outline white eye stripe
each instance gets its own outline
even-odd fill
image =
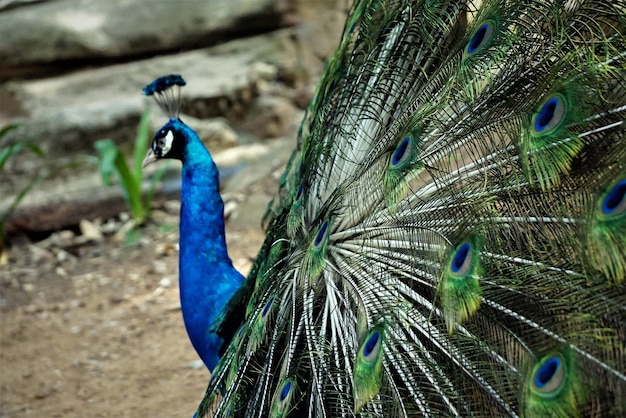
[[[155,144],[157,149],[154,150],[157,155],[164,156],[170,152],[174,138],[173,132],[169,129],[165,134],[165,135],[158,139]]]
[[[174,138],[173,132],[172,131],[168,131],[165,137],[164,151],[169,152],[171,148]]]

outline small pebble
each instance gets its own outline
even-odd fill
[[[155,260],[153,263],[153,268],[154,272],[158,274],[162,274],[166,272],[167,270],[167,264],[163,261],[159,260]]]
[[[42,385],[39,389],[39,391],[34,395],[35,399],[43,399],[51,395],[53,391],[53,389],[49,386],[44,386]]]
[[[180,211],[180,207],[181,207],[180,201],[176,200],[169,200],[164,203],[164,207],[167,212],[178,215]]]
[[[191,361],[189,364],[189,368],[194,369],[200,369],[204,367],[204,362],[203,364],[202,360],[198,359],[198,360]]]
[[[109,297],[109,303],[112,304],[119,304],[125,301],[125,296],[121,294],[114,294]]]
[[[162,255],[166,256],[176,254],[177,250],[176,246],[172,243],[160,243],[156,246],[155,250],[158,255]],[[156,272],[156,267],[155,270]]]
[[[85,240],[98,242],[103,240],[103,235],[99,227],[95,224],[85,219],[84,219],[79,222],[79,227],[83,236]]]
[[[114,219],[110,219],[100,227],[101,231],[105,233],[111,233],[115,232],[118,228],[118,226],[115,220]]]
[[[30,304],[32,305],[28,305],[23,308],[24,313],[30,314],[34,314],[42,311],[43,310],[40,306],[34,305]]]
[[[224,217],[228,219],[228,218],[235,217],[237,213],[238,206],[239,206],[237,202],[231,200],[227,202],[224,206]]]
[[[63,239],[72,239],[75,235],[73,231],[69,230],[63,230],[58,233],[58,236]]]

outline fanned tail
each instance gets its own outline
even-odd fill
[[[301,146],[292,159],[282,183],[284,200],[275,206],[267,236],[238,306],[246,316],[213,376],[200,409],[200,416],[248,416],[350,417],[355,416],[626,416],[626,8],[625,1],[492,1],[483,2],[372,0],[355,2],[336,55],[329,62],[301,129]]]

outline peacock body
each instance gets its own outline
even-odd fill
[[[527,417],[626,416],[626,1],[594,0],[487,0],[480,2],[433,0],[357,0],[352,7],[338,50],[329,61],[301,126],[298,143],[267,216],[268,234],[250,274],[226,306],[219,318],[211,309],[212,332],[227,342],[198,411],[198,416],[301,417],[523,416]],[[165,125],[176,143],[187,144],[195,134],[176,118]],[[194,181],[205,182],[206,172],[197,166],[187,171]],[[181,270],[201,268],[191,262],[184,266],[181,235]],[[224,251],[223,235],[211,236]]]

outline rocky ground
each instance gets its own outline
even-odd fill
[[[152,217],[130,241],[125,238],[130,221],[120,188],[104,188],[94,161],[94,140],[111,137],[127,155],[132,149],[137,123],[150,102],[139,94],[142,85],[166,73],[183,73],[189,85],[184,90],[184,120],[199,132],[220,166],[227,213],[227,239],[233,264],[245,275],[264,237],[260,222],[266,206],[276,190],[276,182],[295,144],[296,130],[326,58],[336,47],[349,0],[230,0],[177,2],[159,1],[141,2],[82,0],[0,1],[0,128],[14,122],[20,127],[0,140],[0,150],[18,140],[34,141],[46,154],[43,159],[24,152],[0,168],[0,216],[35,175],[44,178],[28,194],[6,224],[9,235],[8,260],[0,259],[0,417],[91,417],[112,416],[191,417],[203,395],[209,376],[187,339],[180,312],[177,277],[178,201],[175,189],[160,186]],[[150,123],[154,131],[165,119],[154,105]],[[173,163],[170,178],[176,185],[177,165]]]

